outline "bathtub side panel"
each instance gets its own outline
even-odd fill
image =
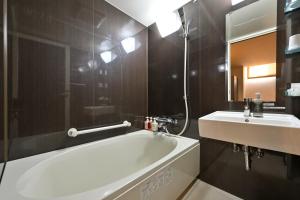
[[[174,200],[178,198],[184,191],[195,179],[198,176],[199,172],[200,145],[198,145],[172,162],[158,170],[148,177],[131,188],[130,188],[125,192],[118,197],[113,200],[131,200],[135,199],[144,200],[156,200],[160,199],[169,200]]]

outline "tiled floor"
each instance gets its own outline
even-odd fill
[[[182,200],[241,200],[241,199],[224,191],[219,189],[204,182],[200,180],[197,180],[194,185],[193,185],[189,191],[184,197]]]

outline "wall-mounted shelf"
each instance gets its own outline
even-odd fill
[[[300,96],[284,96],[286,97],[294,99],[300,99]]]
[[[287,13],[285,14],[290,13],[296,10],[300,9],[300,0],[297,0],[286,4],[285,11],[283,12]]]
[[[285,52],[286,55],[291,55],[300,53],[300,48],[295,49],[291,50],[286,49]]]

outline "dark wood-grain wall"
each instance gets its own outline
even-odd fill
[[[96,133],[75,138],[69,138],[66,132],[70,128],[84,129],[121,123],[125,120],[132,122],[133,129],[141,128],[148,109],[147,85],[148,69],[148,57],[147,53],[148,33],[147,28],[104,1],[100,0],[13,0],[8,1],[9,57],[9,160],[12,160],[101,139],[126,133],[129,129],[123,129],[105,132],[101,134]],[[120,42],[127,37],[135,37],[135,52],[126,53]],[[107,51],[112,52],[113,62],[105,63],[100,54]]]
[[[1,31],[0,35],[1,39],[0,40],[0,61],[1,65],[0,70],[0,114],[1,112],[0,119],[0,183],[1,181],[1,177],[3,169],[4,168],[2,163],[4,163],[4,143],[3,124],[3,99],[2,97],[4,96],[3,85],[3,45],[3,34]],[[2,28],[3,24],[3,0],[0,0],[0,25]]]
[[[197,120],[200,116],[219,110],[242,110],[242,103],[228,103],[226,94],[225,63],[226,42],[225,37],[225,15],[231,11],[254,2],[256,0],[247,0],[233,8],[230,0],[199,0],[195,3],[190,3],[184,7],[187,17],[190,23],[189,80],[189,94],[190,126],[184,136],[200,139],[201,146],[200,165],[200,179],[244,199],[256,200],[275,199],[299,199],[299,190],[300,186],[299,177],[299,157],[271,151],[265,151],[265,156],[261,159],[252,156],[252,168],[249,173],[245,169],[243,153],[232,153],[232,144],[203,138],[199,138]],[[184,120],[183,85],[183,39],[181,35],[181,30],[165,38],[161,38],[157,29],[156,25],[152,25],[148,30],[149,44],[149,116],[169,116],[179,118],[182,125]],[[278,95],[277,104],[283,106],[287,106],[288,112],[296,115],[300,113],[296,108],[299,104],[296,99],[290,100],[281,95],[291,80],[299,83],[296,58],[292,61],[294,67],[287,67],[284,52],[286,45],[286,17],[283,12],[285,1],[278,0],[278,19],[277,60],[279,73],[277,79],[277,91]],[[293,28],[298,30],[297,22],[293,22]],[[181,127],[173,128],[174,132],[179,131]]]

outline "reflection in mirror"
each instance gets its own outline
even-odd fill
[[[255,98],[257,92],[261,93],[263,101],[272,102],[276,102],[276,39],[277,35],[276,31],[277,21],[277,4],[272,0],[261,0],[241,8],[226,15],[226,33],[227,43],[228,89],[228,101],[242,101],[246,98]]]

